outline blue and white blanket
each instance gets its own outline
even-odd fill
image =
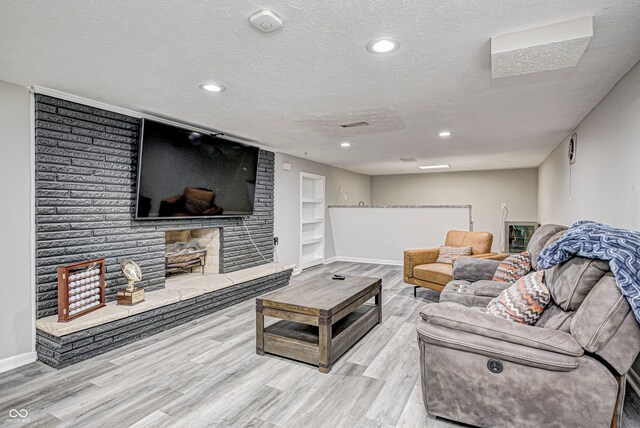
[[[600,259],[609,261],[610,268],[616,279],[616,284],[628,301],[638,322],[640,323],[640,232],[615,228],[596,222],[583,220],[577,222],[570,227],[560,239],[547,247],[538,255],[537,262],[540,267],[547,269],[566,261],[575,256]]]

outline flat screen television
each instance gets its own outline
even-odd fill
[[[232,141],[221,136],[216,136],[143,118],[141,128],[140,137],[136,207],[136,220],[249,216],[253,213],[259,148]]]

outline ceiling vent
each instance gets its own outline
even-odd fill
[[[338,112],[320,115],[317,114],[305,119],[296,121],[299,125],[306,127],[314,132],[344,141],[348,141],[350,138],[368,134],[393,132],[402,130],[405,126],[402,120],[395,111],[382,108],[369,109],[343,112]]]
[[[417,162],[417,159],[412,157],[408,158],[400,158],[400,161],[406,163],[410,163]]]
[[[357,121],[359,122],[355,122],[344,124],[340,124],[339,126],[343,128],[352,128],[356,127],[369,126],[369,123],[365,121]]]

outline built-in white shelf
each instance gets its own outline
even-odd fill
[[[320,237],[316,238],[305,239],[302,241],[302,245],[308,245],[312,244],[323,243],[324,241],[324,237]]]
[[[323,176],[301,172],[300,178],[300,267],[303,269],[324,263],[325,223],[325,212],[326,208],[325,199],[325,177]]]
[[[300,221],[303,223],[301,224],[314,224],[323,223],[324,221],[324,219],[304,219]]]

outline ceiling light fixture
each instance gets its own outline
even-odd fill
[[[448,130],[443,130],[438,133],[438,135],[439,137],[444,138],[448,137],[452,135],[452,132]]]
[[[400,42],[396,39],[386,37],[388,38],[383,38],[375,39],[369,42],[366,47],[369,52],[376,54],[388,53],[392,52],[396,50],[400,47]]]
[[[219,84],[213,83],[206,83],[200,85],[200,88],[206,91],[211,92],[223,92],[227,89],[225,87]]]
[[[340,145],[341,147],[346,148],[350,147],[351,145],[351,143],[347,142],[342,142]]]
[[[422,170],[435,169],[450,168],[450,165],[446,164],[441,164],[443,165],[427,165],[419,166],[418,168]]]

